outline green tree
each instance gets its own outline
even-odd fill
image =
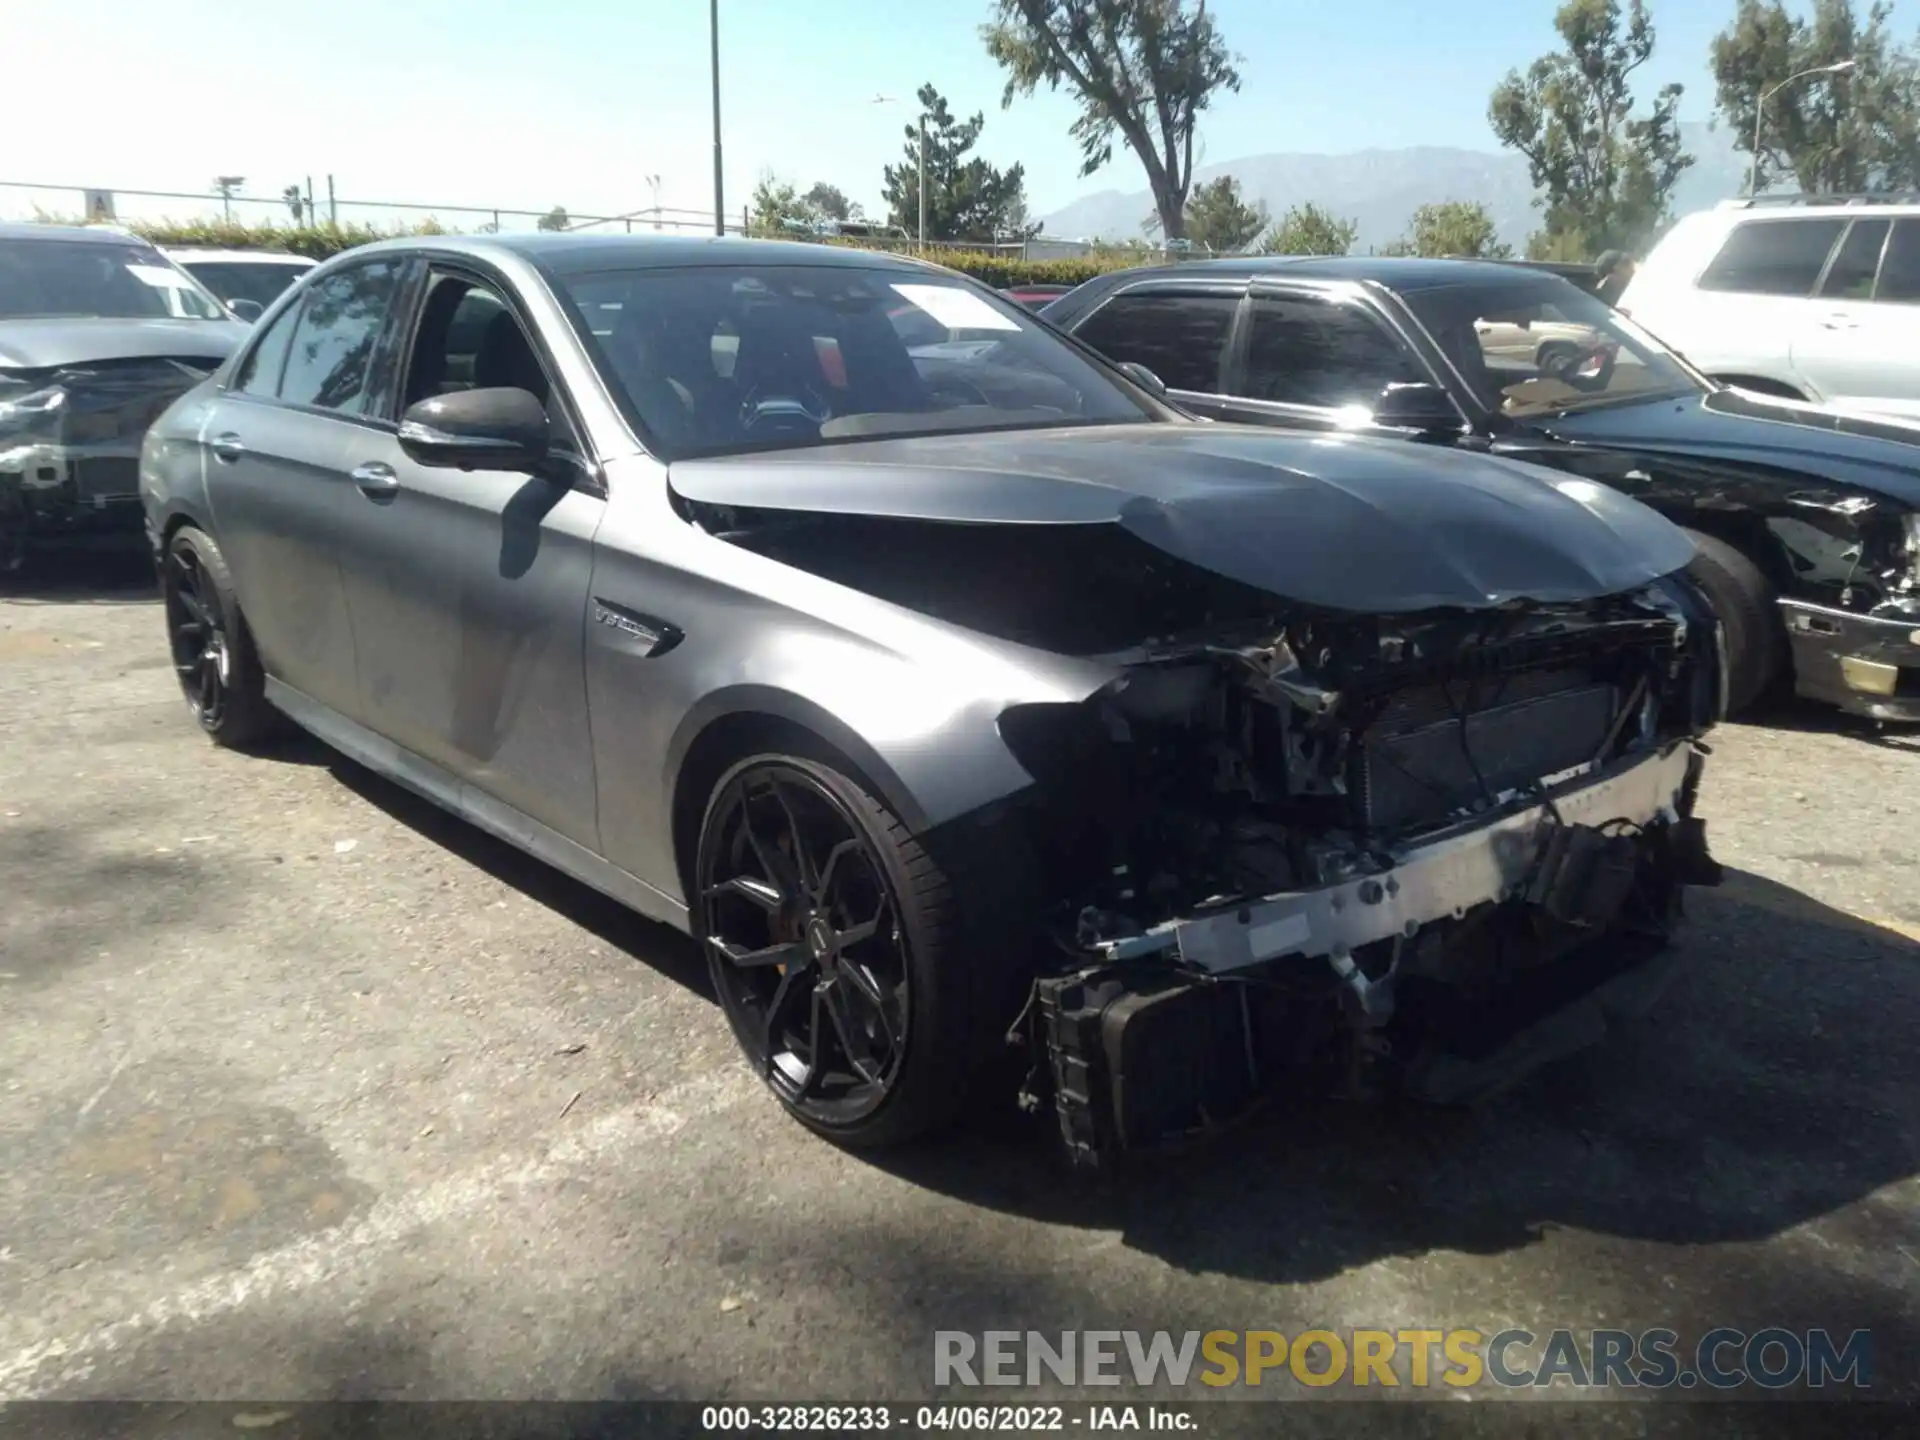
[[[1026,220],[1023,165],[1017,164],[1003,171],[976,156],[968,158],[985,125],[981,112],[962,122],[952,114],[947,102],[930,83],[918,90],[924,126],[927,236],[931,239],[989,242],[1004,238],[1029,238],[1040,229]],[[903,163],[884,169],[883,192],[891,223],[917,235],[920,218],[921,121],[905,127],[906,143]]]
[[[844,222],[856,217],[859,207],[849,202],[844,193],[837,187],[823,181],[814,184],[802,198],[809,205],[821,216],[830,220]]]
[[[538,230],[555,232],[567,230],[570,222],[568,213],[564,207],[557,205],[540,217],[536,223]]]
[[[1220,91],[1238,91],[1241,77],[1202,0],[1191,6],[1184,0],[996,0],[996,18],[981,29],[989,53],[1008,74],[1002,107],[1044,85],[1049,90],[1068,89],[1077,100],[1081,112],[1069,131],[1081,148],[1081,176],[1091,176],[1111,160],[1116,136],[1133,151],[1146,172],[1162,234],[1170,241],[1186,238],[1187,203],[1192,183],[1195,136],[1200,116]]]
[[[1260,253],[1275,255],[1340,256],[1349,253],[1359,230],[1354,222],[1339,218],[1310,202],[1289,209],[1260,243]]]
[[[794,184],[769,171],[763,171],[749,199],[747,223],[748,234],[764,238],[786,238],[817,233],[825,217],[810,197],[801,194]]]
[[[1439,258],[1448,257],[1503,260],[1511,257],[1511,247],[1498,241],[1495,223],[1486,208],[1477,202],[1448,201],[1419,206],[1414,215],[1409,237],[1382,252]]]
[[[1663,86],[1646,116],[1635,118],[1631,77],[1652,55],[1656,36],[1643,0],[1566,0],[1554,18],[1566,50],[1538,58],[1525,74],[1510,72],[1490,97],[1489,121],[1502,144],[1526,156],[1544,214],[1545,228],[1529,242],[1530,255],[1557,248],[1590,251],[1619,248],[1640,253],[1667,220],[1669,200],[1677,178],[1693,161],[1682,149],[1676,113],[1683,86]]]
[[[1194,189],[1186,207],[1186,239],[1196,247],[1219,253],[1236,253],[1247,247],[1269,227],[1271,217],[1264,201],[1249,205],[1243,200],[1238,180],[1231,176],[1221,176]]]
[[[1755,175],[1762,190],[1776,177],[1789,176],[1807,193],[1862,193],[1920,184],[1920,52],[1895,46],[1887,32],[1892,6],[1876,0],[1861,21],[1851,0],[1815,0],[1809,16],[1790,14],[1779,0],[1741,0],[1733,21],[1712,43],[1719,115],[1727,121],[1735,146],[1752,157],[1758,101],[1762,91],[1771,91],[1760,119],[1760,146]],[[1782,86],[1784,80],[1850,60],[1851,70],[1808,75]]]

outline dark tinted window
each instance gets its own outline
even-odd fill
[[[224,301],[248,299],[268,308],[296,280],[304,273],[304,267],[274,262],[222,262],[185,260],[180,262],[183,268]]]
[[[262,333],[239,367],[231,384],[232,389],[242,393],[270,397],[277,396],[280,382],[299,315],[300,305],[296,302],[276,317]]]
[[[1846,223],[1842,218],[1810,218],[1746,222],[1736,227],[1699,282],[1702,290],[1790,296],[1810,296],[1828,256]]]
[[[1871,299],[1881,253],[1889,228],[1889,222],[1884,219],[1856,221],[1849,229],[1821,284],[1821,295],[1828,298],[1862,300]]]
[[[1115,362],[1134,362],[1148,367],[1170,388],[1212,394],[1220,390],[1220,366],[1239,297],[1232,295],[1125,294],[1105,304],[1075,334]]]
[[[396,302],[402,264],[396,260],[376,260],[331,274],[311,287],[305,297],[279,394],[284,401],[352,414],[366,414],[371,402],[370,370],[383,326]]]
[[[1395,337],[1358,308],[1313,298],[1265,298],[1256,302],[1243,393],[1257,399],[1329,408],[1353,405],[1373,406],[1389,384],[1429,380]]]
[[[1881,301],[1920,302],[1920,219],[1907,218],[1896,221],[1884,256],[1875,298]]]

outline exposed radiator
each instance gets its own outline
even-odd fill
[[[1519,787],[1592,759],[1606,738],[1620,702],[1616,688],[1574,671],[1522,672],[1496,682],[1454,686],[1452,706],[1441,687],[1424,687],[1395,696],[1371,725],[1360,753],[1356,800],[1364,825],[1379,832],[1438,822],[1480,797],[1482,784],[1492,793]]]

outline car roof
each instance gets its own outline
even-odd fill
[[[27,222],[0,223],[0,239],[47,240],[88,243],[136,244],[153,248],[150,242],[129,231],[103,226],[76,226]]]
[[[853,246],[715,236],[692,236],[660,234],[532,232],[507,235],[444,235],[401,237],[355,248],[354,254],[395,251],[465,254],[481,259],[512,255],[558,274],[581,274],[604,270],[769,265],[881,269],[916,274],[942,271],[931,262]]]
[[[1406,291],[1474,284],[1510,284],[1554,278],[1550,273],[1497,261],[1386,256],[1262,256],[1221,258],[1128,269],[1103,278],[1114,282],[1150,278],[1236,279],[1261,277],[1377,283],[1393,290]]]
[[[166,254],[176,259],[215,262],[233,262],[279,264],[303,267],[311,267],[319,263],[312,258],[283,251],[251,249],[227,249],[192,247],[163,247]]]

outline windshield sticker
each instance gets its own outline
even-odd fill
[[[928,314],[937,322],[950,330],[993,330],[1019,332],[1018,323],[999,312],[978,296],[957,287],[938,285],[896,284],[891,287],[897,294]]]

